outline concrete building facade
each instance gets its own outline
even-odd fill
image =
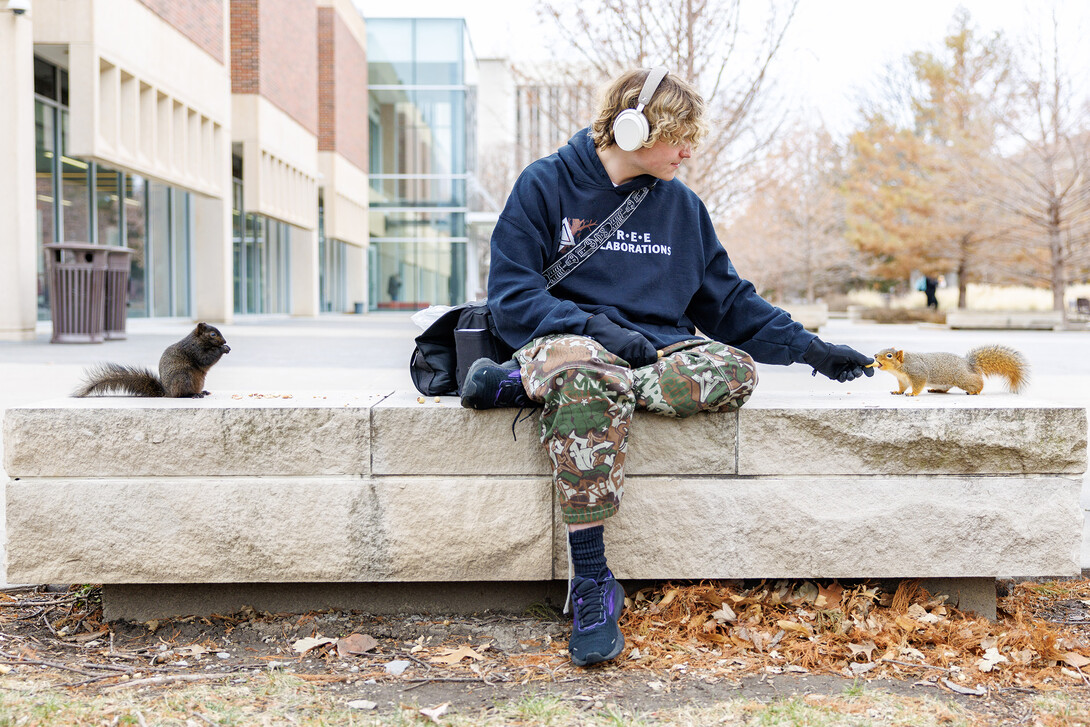
[[[366,29],[350,0],[196,0],[179,4],[164,0],[36,0],[32,3],[0,1],[0,132],[12,163],[0,168],[0,338],[32,338],[37,320],[49,317],[49,288],[42,245],[55,241],[129,246],[133,251],[128,294],[129,316],[182,317],[225,322],[237,314],[278,313],[308,316],[323,310],[350,310],[355,300],[366,300],[367,218]]]

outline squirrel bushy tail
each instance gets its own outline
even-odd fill
[[[111,392],[121,392],[131,396],[150,397],[166,397],[166,391],[159,377],[148,369],[140,367],[133,367],[111,363],[103,363],[96,365],[87,371],[85,384],[72,395],[76,397],[80,397]]]
[[[1009,391],[1018,394],[1028,385],[1029,377],[1029,367],[1028,363],[1022,354],[1015,350],[1005,346],[995,345],[987,345],[972,349],[964,356],[970,365],[984,375],[998,375],[1007,379]]]

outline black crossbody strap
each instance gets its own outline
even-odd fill
[[[629,194],[621,204],[596,230],[544,271],[547,289],[554,286],[575,269],[611,238],[649,193],[650,187],[642,187]]]

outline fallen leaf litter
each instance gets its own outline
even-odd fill
[[[534,638],[502,651],[487,637],[475,644],[464,636],[430,637],[407,642],[357,632],[323,636],[312,613],[299,616],[262,614],[250,609],[228,617],[162,619],[145,624],[144,636],[121,644],[87,593],[47,594],[33,590],[0,594],[0,665],[6,673],[48,670],[70,675],[55,687],[107,689],[238,678],[271,669],[289,671],[310,682],[400,681],[405,682],[458,681],[490,684],[580,680],[588,674],[640,671],[660,685],[685,676],[713,682],[755,675],[823,673],[864,679],[889,678],[975,697],[1006,689],[1045,691],[1090,687],[1090,580],[1015,584],[1009,596],[1000,599],[996,622],[969,615],[926,592],[916,581],[901,581],[892,592],[872,584],[802,581],[764,582],[746,587],[735,583],[665,584],[629,593],[621,623],[626,651],[615,661],[589,670],[572,667],[566,653],[566,622],[563,638]],[[220,624],[227,637],[238,627],[293,622],[296,630],[314,629],[302,638],[272,638],[266,656],[241,657],[238,649],[210,641],[175,643],[181,624]],[[450,618],[420,622],[441,633]],[[39,631],[23,634],[28,613]],[[381,624],[383,617],[362,615],[362,623]],[[157,648],[146,643],[159,638]]]

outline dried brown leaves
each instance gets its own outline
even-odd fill
[[[935,683],[940,677],[957,686],[1012,686],[1044,689],[1071,686],[1086,679],[1081,668],[1090,662],[1090,644],[1085,627],[1046,620],[1037,614],[1056,593],[1042,594],[1035,584],[1020,584],[1011,596],[1001,599],[997,622],[971,617],[945,603],[945,597],[934,598],[915,581],[902,581],[892,594],[867,584],[844,587],[837,583],[779,581],[741,590],[715,583],[645,589],[632,595],[621,626],[638,659],[625,661],[626,666],[652,669],[684,663],[686,668],[719,670],[738,675],[755,672],[814,671],[856,676],[924,679]],[[1064,583],[1065,596],[1090,598],[1090,581]]]

